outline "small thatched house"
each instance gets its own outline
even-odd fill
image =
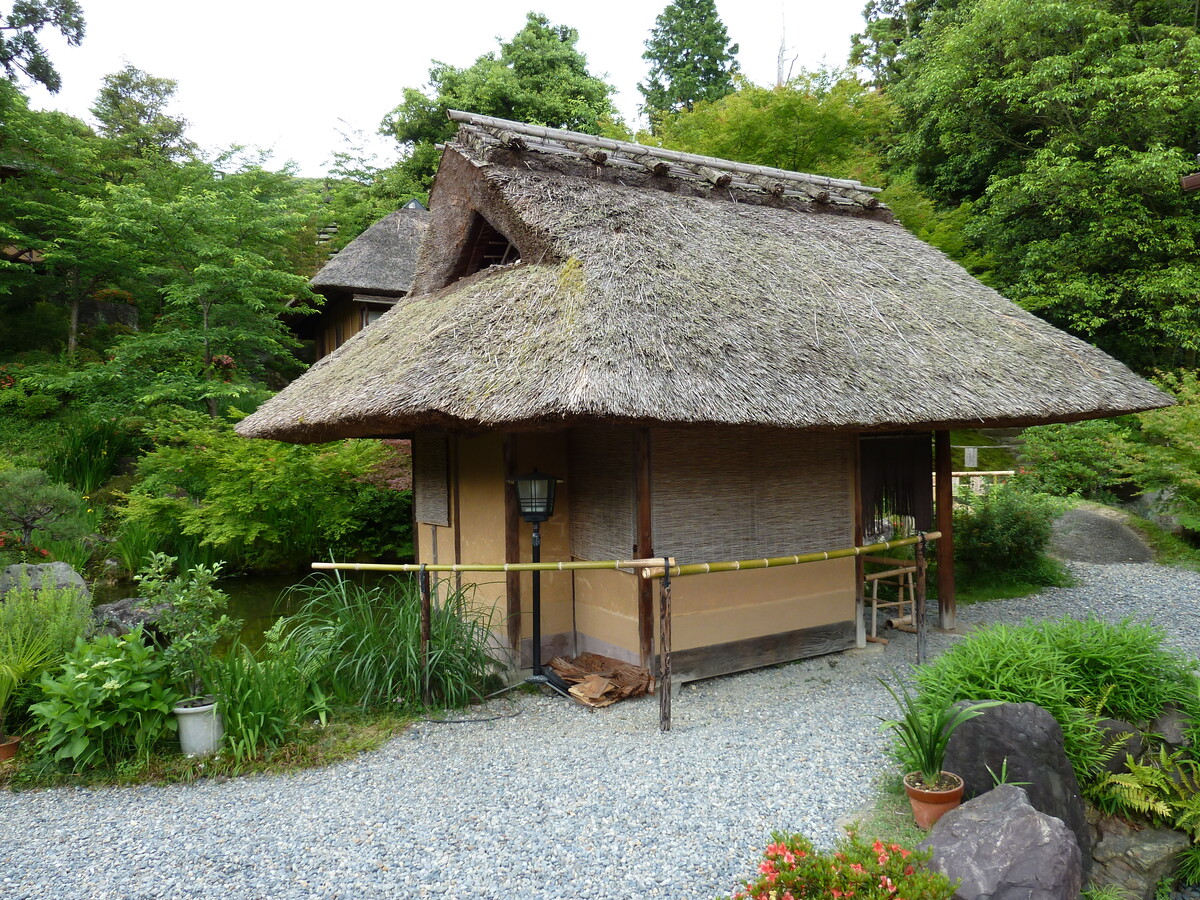
[[[314,314],[296,317],[293,327],[301,339],[314,341],[316,359],[331,353],[351,337],[377,320],[411,290],[419,247],[428,226],[428,212],[419,201],[414,200],[374,224],[344,247],[310,281],[311,288],[325,298],[325,302]]]
[[[529,528],[520,521],[509,478],[535,468],[562,478],[555,516],[543,526],[543,560],[613,559],[670,555],[687,562],[745,559],[853,546],[882,499],[929,524],[931,433],[936,433],[940,468],[949,476],[949,427],[1035,424],[1105,416],[1166,405],[1170,400],[1113,359],[1023,311],[896,224],[873,190],[860,184],[755,167],[454,112],[462,127],[445,149],[431,198],[432,220],[411,291],[375,327],[351,340],[238,426],[242,435],[311,443],[349,436],[413,436],[419,561],[476,563],[529,560]],[[803,566],[682,578],[673,587],[675,668],[685,679],[854,646],[862,631],[855,622],[859,577],[854,559],[839,559]],[[543,577],[543,653],[590,650],[647,663],[653,655],[653,594],[630,573],[554,572]],[[505,642],[528,660],[529,584],[513,576],[478,587]]]

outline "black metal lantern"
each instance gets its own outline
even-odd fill
[[[533,563],[540,563],[540,523],[553,516],[557,479],[553,476],[540,473],[535,469],[532,473],[514,478],[520,514],[524,520],[533,526],[531,544]],[[548,680],[543,674],[541,662],[540,581],[540,571],[534,570],[532,574],[532,672],[529,682],[544,683]]]
[[[523,519],[527,522],[536,524],[547,520],[553,515],[557,480],[554,476],[542,474],[535,469],[532,473],[517,477],[515,481],[520,513]]]

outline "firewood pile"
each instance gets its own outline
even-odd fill
[[[654,680],[647,668],[626,663],[594,653],[584,653],[572,660],[559,656],[550,660],[548,666],[569,685],[569,692],[577,701],[592,707],[599,708],[630,697],[638,697],[654,691]]]

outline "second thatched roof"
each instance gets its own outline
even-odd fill
[[[394,211],[372,225],[333,257],[309,282],[316,291],[343,290],[385,296],[400,296],[411,289],[420,244],[428,225],[428,211],[418,204]]]
[[[1112,358],[1022,310],[897,224],[858,186],[846,191],[852,214],[764,190],[690,183],[581,159],[565,161],[561,146],[540,156],[533,136],[505,144],[469,122],[445,153],[433,197],[434,228],[420,258],[414,293],[243,422],[241,434],[305,442],[353,436],[392,435],[428,428],[517,430],[589,422],[753,425],[795,429],[864,431],[973,425],[1022,425],[1112,415],[1166,405],[1170,399]],[[472,222],[483,220],[517,246],[522,262],[461,276]]]

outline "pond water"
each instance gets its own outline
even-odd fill
[[[218,586],[230,596],[229,616],[243,620],[241,641],[256,650],[261,644],[262,634],[272,626],[279,617],[291,613],[295,606],[295,597],[286,595],[287,589],[314,575],[310,571],[276,573],[257,573],[234,576],[220,580]],[[96,582],[91,585],[94,604],[108,603],[137,595],[137,584],[130,579],[114,582]],[[347,572],[344,577],[362,584],[372,584],[384,577],[382,573]],[[319,577],[335,577],[330,573],[322,573]]]

